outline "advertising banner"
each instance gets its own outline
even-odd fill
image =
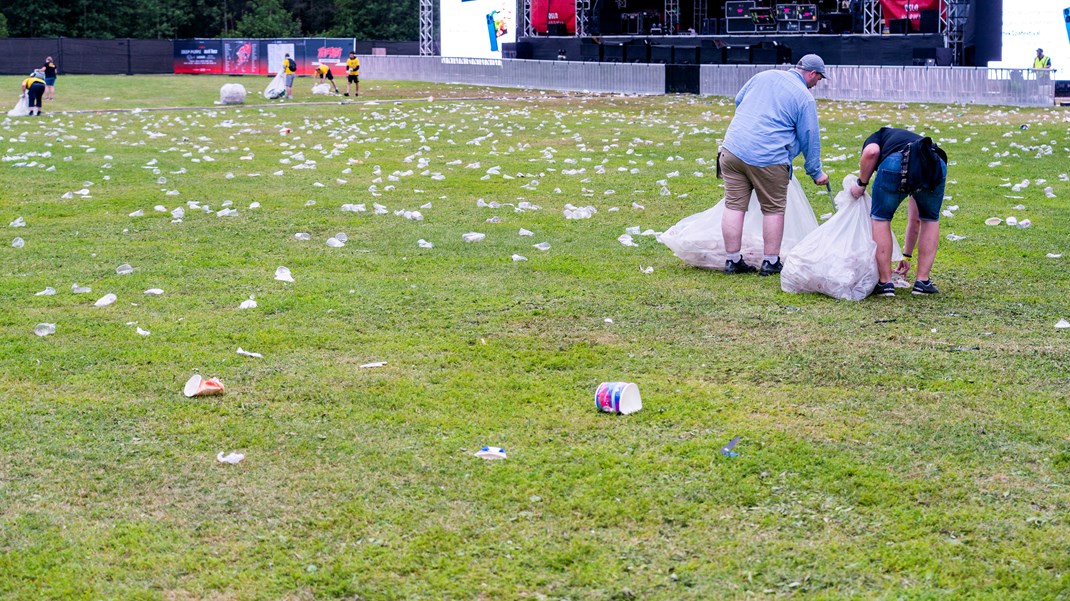
[[[910,31],[920,31],[921,12],[929,10],[941,10],[943,9],[941,0],[880,0],[884,18],[886,24],[889,19],[908,19],[910,24]]]
[[[440,0],[441,57],[501,59],[501,44],[516,42],[515,0]]]
[[[179,74],[219,74],[223,72],[222,41],[217,39],[184,39],[174,41],[173,47],[174,57],[174,73]]]
[[[222,40],[223,56],[223,66],[222,73],[231,74],[261,74],[259,62],[259,55],[260,45],[258,40],[228,40]]]
[[[550,34],[550,26],[564,26],[565,34],[575,34],[575,0],[531,0],[531,19],[533,28],[536,33]]]

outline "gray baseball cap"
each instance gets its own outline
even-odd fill
[[[797,68],[801,70],[818,72],[823,78],[827,78],[825,71],[825,64],[822,58],[815,54],[808,54],[803,56],[797,64]]]

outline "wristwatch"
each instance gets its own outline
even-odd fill
[[[868,186],[868,182],[863,182],[860,178],[856,178],[856,182],[859,187],[865,188]]]

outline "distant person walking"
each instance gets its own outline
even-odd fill
[[[283,70],[285,77],[286,99],[293,99],[292,89],[295,75],[297,70],[297,65],[295,60],[290,57],[289,53],[284,54],[283,66]]]
[[[350,86],[353,85],[354,96],[359,96],[359,77],[360,61],[355,52],[356,51],[351,51],[346,62],[347,78],[347,89],[344,96],[349,96]]]
[[[52,57],[48,56],[45,60],[43,67],[44,72],[45,88],[44,100],[54,100],[54,88],[57,75],[57,68]]]
[[[1050,57],[1044,55],[1044,51],[1041,47],[1036,50],[1036,56],[1034,60],[1033,67],[1035,69],[1052,69]]]
[[[21,90],[22,94],[26,95],[29,112],[29,116],[39,116],[41,113],[43,95],[46,87],[43,72],[39,70],[34,70],[21,84]]]

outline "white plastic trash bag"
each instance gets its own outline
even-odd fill
[[[222,104],[226,105],[243,104],[247,92],[243,85],[234,83],[229,83],[222,86],[220,92],[220,100]]]
[[[818,292],[834,298],[857,301],[866,298],[872,291],[878,280],[878,271],[875,257],[876,245],[873,239],[870,216],[871,198],[867,193],[857,200],[851,196],[849,188],[856,178],[850,174],[843,180],[843,189],[835,198],[837,213],[793,247],[784,258],[784,267],[780,277],[782,291],[795,293]],[[903,257],[893,235],[893,260],[897,261]]]
[[[263,94],[266,99],[275,99],[282,98],[286,95],[285,77],[285,73],[280,71],[270,82],[265,89]]]
[[[312,87],[312,94],[317,95],[327,95],[331,93],[331,86],[327,83],[320,83],[322,84],[317,84]]]
[[[711,209],[685,218],[656,238],[671,249],[676,256],[692,266],[709,269],[724,270],[726,256],[720,223],[726,206],[723,199]],[[781,255],[785,254],[818,226],[816,217],[798,179],[793,177],[789,184],[785,214],[784,233],[781,246]],[[764,254],[762,227],[762,215],[756,196],[753,192],[744,222],[741,251],[746,262],[754,267],[760,265]]]
[[[9,117],[14,117],[29,116],[28,98],[25,95],[21,95],[14,108],[7,113]]]

